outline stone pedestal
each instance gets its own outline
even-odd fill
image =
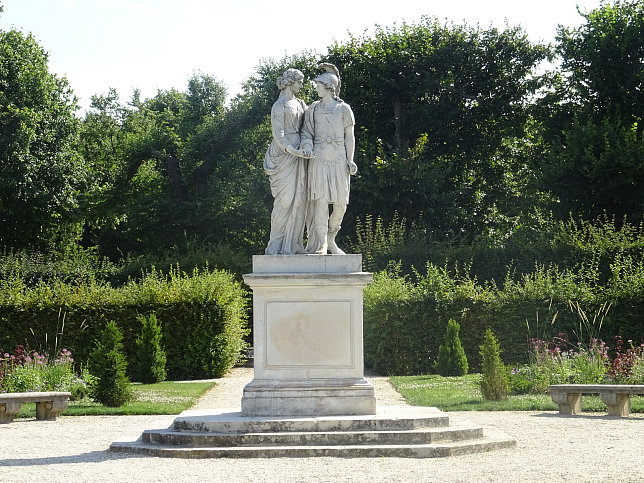
[[[244,275],[244,280],[253,290],[254,328],[254,380],[244,388],[241,413],[245,416],[299,416],[372,415],[377,413],[373,386],[364,378],[363,370],[362,291],[373,275],[361,271],[361,255],[284,255],[280,256],[253,256],[253,274]]]

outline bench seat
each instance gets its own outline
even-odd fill
[[[549,385],[552,401],[558,404],[560,414],[572,415],[581,413],[581,400],[582,394],[599,394],[601,401],[608,407],[608,415],[622,417],[630,415],[630,395],[644,395],[644,385],[622,385],[600,384],[559,384],[559,385]]]
[[[54,420],[67,408],[69,399],[71,396],[71,392],[24,392],[22,393],[0,393],[0,423],[8,423],[12,422],[16,414],[20,411],[22,403],[32,402],[36,402],[36,419],[41,420]]]

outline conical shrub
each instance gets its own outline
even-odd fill
[[[501,351],[499,343],[492,330],[487,328],[484,338],[483,343],[480,347],[480,352],[482,360],[482,377],[479,383],[480,388],[485,399],[490,400],[501,400],[507,398],[509,391],[509,384],[507,371],[505,366],[500,357]]]
[[[158,322],[155,313],[148,316],[140,316],[136,318],[142,325],[140,334],[136,340],[136,376],[138,381],[144,383],[157,383],[165,380],[166,376],[166,353],[162,346],[162,329]]]
[[[467,374],[468,370],[468,361],[460,340],[459,335],[460,326],[454,319],[449,319],[447,327],[444,342],[439,348],[436,365],[436,369],[439,375],[444,376],[461,376]]]
[[[127,362],[123,354],[122,333],[114,321],[109,321],[101,332],[89,359],[89,371],[97,379],[92,390],[92,399],[106,406],[118,407],[123,405],[133,398],[129,380],[126,375]]]

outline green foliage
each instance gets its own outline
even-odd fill
[[[625,334],[628,339],[638,340],[644,337],[639,321],[644,310],[642,302],[644,273],[644,267],[633,267],[618,284],[597,285],[583,274],[542,267],[515,280],[508,278],[502,286],[478,284],[474,279],[457,275],[451,276],[447,270],[428,264],[426,274],[420,275],[416,282],[385,272],[378,273],[371,284],[365,289],[364,322],[366,363],[381,373],[404,374],[431,373],[430,360],[435,360],[438,353],[438,342],[429,335],[442,332],[447,320],[453,318],[459,321],[465,353],[470,355],[470,364],[477,369],[481,364],[474,342],[487,327],[491,327],[501,340],[508,362],[515,364],[525,364],[528,358],[528,340],[536,335],[546,337],[562,332],[586,336],[588,330],[581,331],[577,303],[589,314],[601,313],[601,307],[611,302],[611,310],[605,317],[600,331],[605,334]]]
[[[350,251],[363,254],[363,265],[366,270],[376,272],[386,269],[392,263],[400,264],[400,273],[413,276],[417,269],[425,266],[427,262],[437,266],[449,267],[451,276],[464,271],[481,282],[502,285],[510,278],[516,280],[535,271],[535,266],[556,267],[561,272],[568,271],[582,275],[590,282],[604,285],[613,277],[613,273],[635,267],[644,260],[644,225],[634,225],[624,221],[617,223],[614,217],[602,216],[590,221],[570,217],[565,221],[537,213],[525,218],[520,226],[498,240],[487,237],[480,237],[471,242],[441,238],[424,228],[422,221],[409,222],[396,217],[387,224],[382,217],[367,216],[364,221],[358,218],[355,240],[348,244]]]
[[[549,393],[549,384],[642,384],[642,369],[644,365],[644,342],[636,347],[631,340],[626,347],[620,335],[614,338],[615,346],[610,348],[603,341],[592,338],[586,346],[580,342],[575,346],[570,343],[566,334],[561,334],[549,341],[533,338],[530,363],[514,368],[510,372],[510,381],[513,392],[518,394],[535,393]]]
[[[480,350],[482,361],[482,377],[479,383],[480,388],[484,398],[490,400],[498,401],[507,398],[509,391],[509,385],[506,368],[500,357],[501,350],[498,342],[491,329],[486,329],[485,335]]]
[[[439,345],[438,356],[436,360],[436,369],[438,374],[442,376],[461,376],[467,374],[468,370],[468,365],[467,358],[462,346],[459,336],[460,325],[454,319],[450,319],[448,322],[443,344]]]
[[[143,383],[156,383],[164,381],[166,377],[166,354],[162,346],[162,331],[161,327],[157,321],[155,313],[148,316],[141,316],[136,319],[142,323],[140,336],[136,338],[136,374],[137,380]]]
[[[74,351],[78,363],[86,362],[95,339],[109,320],[117,320],[124,336],[124,349],[128,360],[134,360],[136,338],[140,330],[140,322],[136,319],[142,314],[155,313],[162,325],[166,352],[168,377],[176,379],[219,377],[227,372],[240,358],[245,348],[247,299],[241,285],[229,273],[213,270],[194,271],[188,275],[175,267],[167,275],[153,270],[137,281],[133,280],[118,288],[96,280],[75,284],[54,280],[48,283],[40,282],[30,288],[18,275],[0,282],[0,346],[9,347],[28,341],[36,347],[44,341],[34,338],[34,334],[53,334],[59,331],[61,318],[65,317],[64,343]]]
[[[621,0],[611,4],[607,2],[595,9],[581,14],[585,21],[580,27],[571,29],[560,26],[557,38],[558,43],[557,48],[562,60],[562,68],[567,74],[565,88],[568,96],[593,118],[600,119],[607,115],[611,117],[618,116],[628,124],[639,123],[639,132],[642,132],[641,122],[644,111],[644,100],[641,93],[641,88],[644,77],[641,62],[644,55],[644,5],[639,0]]]
[[[123,346],[122,342],[123,336],[121,331],[114,321],[109,321],[101,332],[89,359],[89,371],[97,379],[92,390],[92,397],[98,402],[110,407],[120,407],[133,398],[130,386],[130,382],[126,375],[127,362],[123,353]]]
[[[365,230],[360,239],[365,252],[369,254],[364,263],[383,264],[389,258],[389,270],[375,274],[374,281],[365,289],[364,322],[366,363],[382,374],[412,374],[429,373],[438,355],[439,342],[429,334],[442,333],[450,317],[459,323],[463,346],[471,367],[479,368],[481,363],[476,342],[486,328],[492,328],[500,339],[507,362],[517,367],[527,363],[531,352],[528,341],[533,338],[547,339],[563,332],[574,335],[574,342],[588,343],[590,339],[618,334],[636,341],[644,338],[640,321],[644,310],[644,237],[642,228],[625,223],[618,228],[613,220],[603,217],[595,222],[543,220],[534,233],[524,233],[508,241],[508,246],[476,251],[471,246],[449,247],[427,244],[427,257],[439,261],[427,263],[424,273],[413,270],[411,253],[423,252],[407,250],[423,239],[418,235],[413,240],[405,227],[376,225],[376,229]],[[438,266],[443,255],[448,262]]]
[[[0,280],[8,280],[18,276],[29,286],[33,286],[40,282],[47,282],[58,280],[70,283],[88,282],[94,279],[103,280],[115,280],[122,271],[119,266],[108,259],[99,255],[96,248],[84,249],[76,245],[60,252],[56,250],[50,251],[0,249]]]
[[[427,224],[432,230],[454,236],[475,235],[494,219],[500,223],[508,216],[516,216],[518,203],[524,204],[528,199],[525,170],[530,143],[525,141],[529,118],[529,99],[542,82],[532,72],[548,54],[547,47],[531,44],[521,28],[483,29],[457,25],[442,25],[435,19],[424,17],[420,21],[391,28],[377,28],[373,37],[351,37],[347,43],[332,45],[326,58],[340,67],[343,77],[343,96],[351,105],[355,113],[358,127],[356,157],[360,170],[352,187],[352,198],[348,215],[361,218],[370,213],[378,213],[388,220],[396,210],[403,217],[414,221],[422,211]]]
[[[35,351],[28,351],[19,345],[11,354],[0,351],[0,392],[65,391],[72,392],[72,401],[81,398],[87,393],[87,382],[74,373],[71,352],[66,349],[62,349],[55,358],[40,354]]]
[[[32,36],[14,30],[0,32],[0,245],[22,248],[32,245],[44,247],[74,243],[79,234],[78,213],[88,172],[77,152],[78,121],[74,114],[76,108],[75,99],[66,79],[58,77],[48,72],[48,55]]]
[[[544,168],[539,183],[554,192],[559,201],[553,208],[563,217],[570,211],[587,218],[593,218],[605,211],[612,215],[637,223],[642,221],[644,198],[638,186],[644,174],[643,124],[644,100],[640,90],[644,79],[642,60],[644,56],[644,7],[639,0],[627,0],[611,3],[602,3],[597,9],[581,14],[585,21],[580,27],[573,29],[561,27],[557,37],[557,50],[562,62],[563,77],[554,87],[554,94],[547,106],[544,122],[547,151]]]

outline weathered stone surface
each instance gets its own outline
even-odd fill
[[[375,397],[372,385],[364,379],[362,316],[362,290],[371,279],[372,274],[360,272],[361,255],[293,255],[289,256],[255,256],[253,260],[254,272],[244,276],[244,280],[253,290],[254,328],[254,380],[243,389],[242,412],[249,416],[330,415],[375,414]]]
[[[358,254],[332,255],[276,255],[272,256],[262,255],[257,255],[253,256],[253,274],[268,273],[276,274],[277,273],[355,273],[362,272],[362,256]]]
[[[24,393],[10,393],[0,394],[0,423],[10,423],[20,411],[22,403],[31,402],[36,402],[36,419],[41,420],[55,420],[67,407],[71,393],[67,392],[26,392]]]
[[[609,416],[624,417],[630,415],[630,395],[644,395],[644,385],[623,385],[601,384],[559,384],[549,386],[552,400],[559,405],[559,410],[560,414],[571,415],[582,413],[581,404],[582,394],[599,394],[602,401],[607,407]]]
[[[376,415],[325,417],[245,417],[238,411],[224,411],[214,414],[203,411],[187,411],[181,414],[170,428],[145,431],[139,440],[132,442],[116,442],[111,445],[111,450],[167,457],[196,458],[235,457],[305,457],[324,456],[347,457],[440,457],[488,451],[515,446],[515,441],[503,434],[485,429],[463,421],[450,426],[448,416],[435,408],[402,406],[390,407],[379,407]]]

